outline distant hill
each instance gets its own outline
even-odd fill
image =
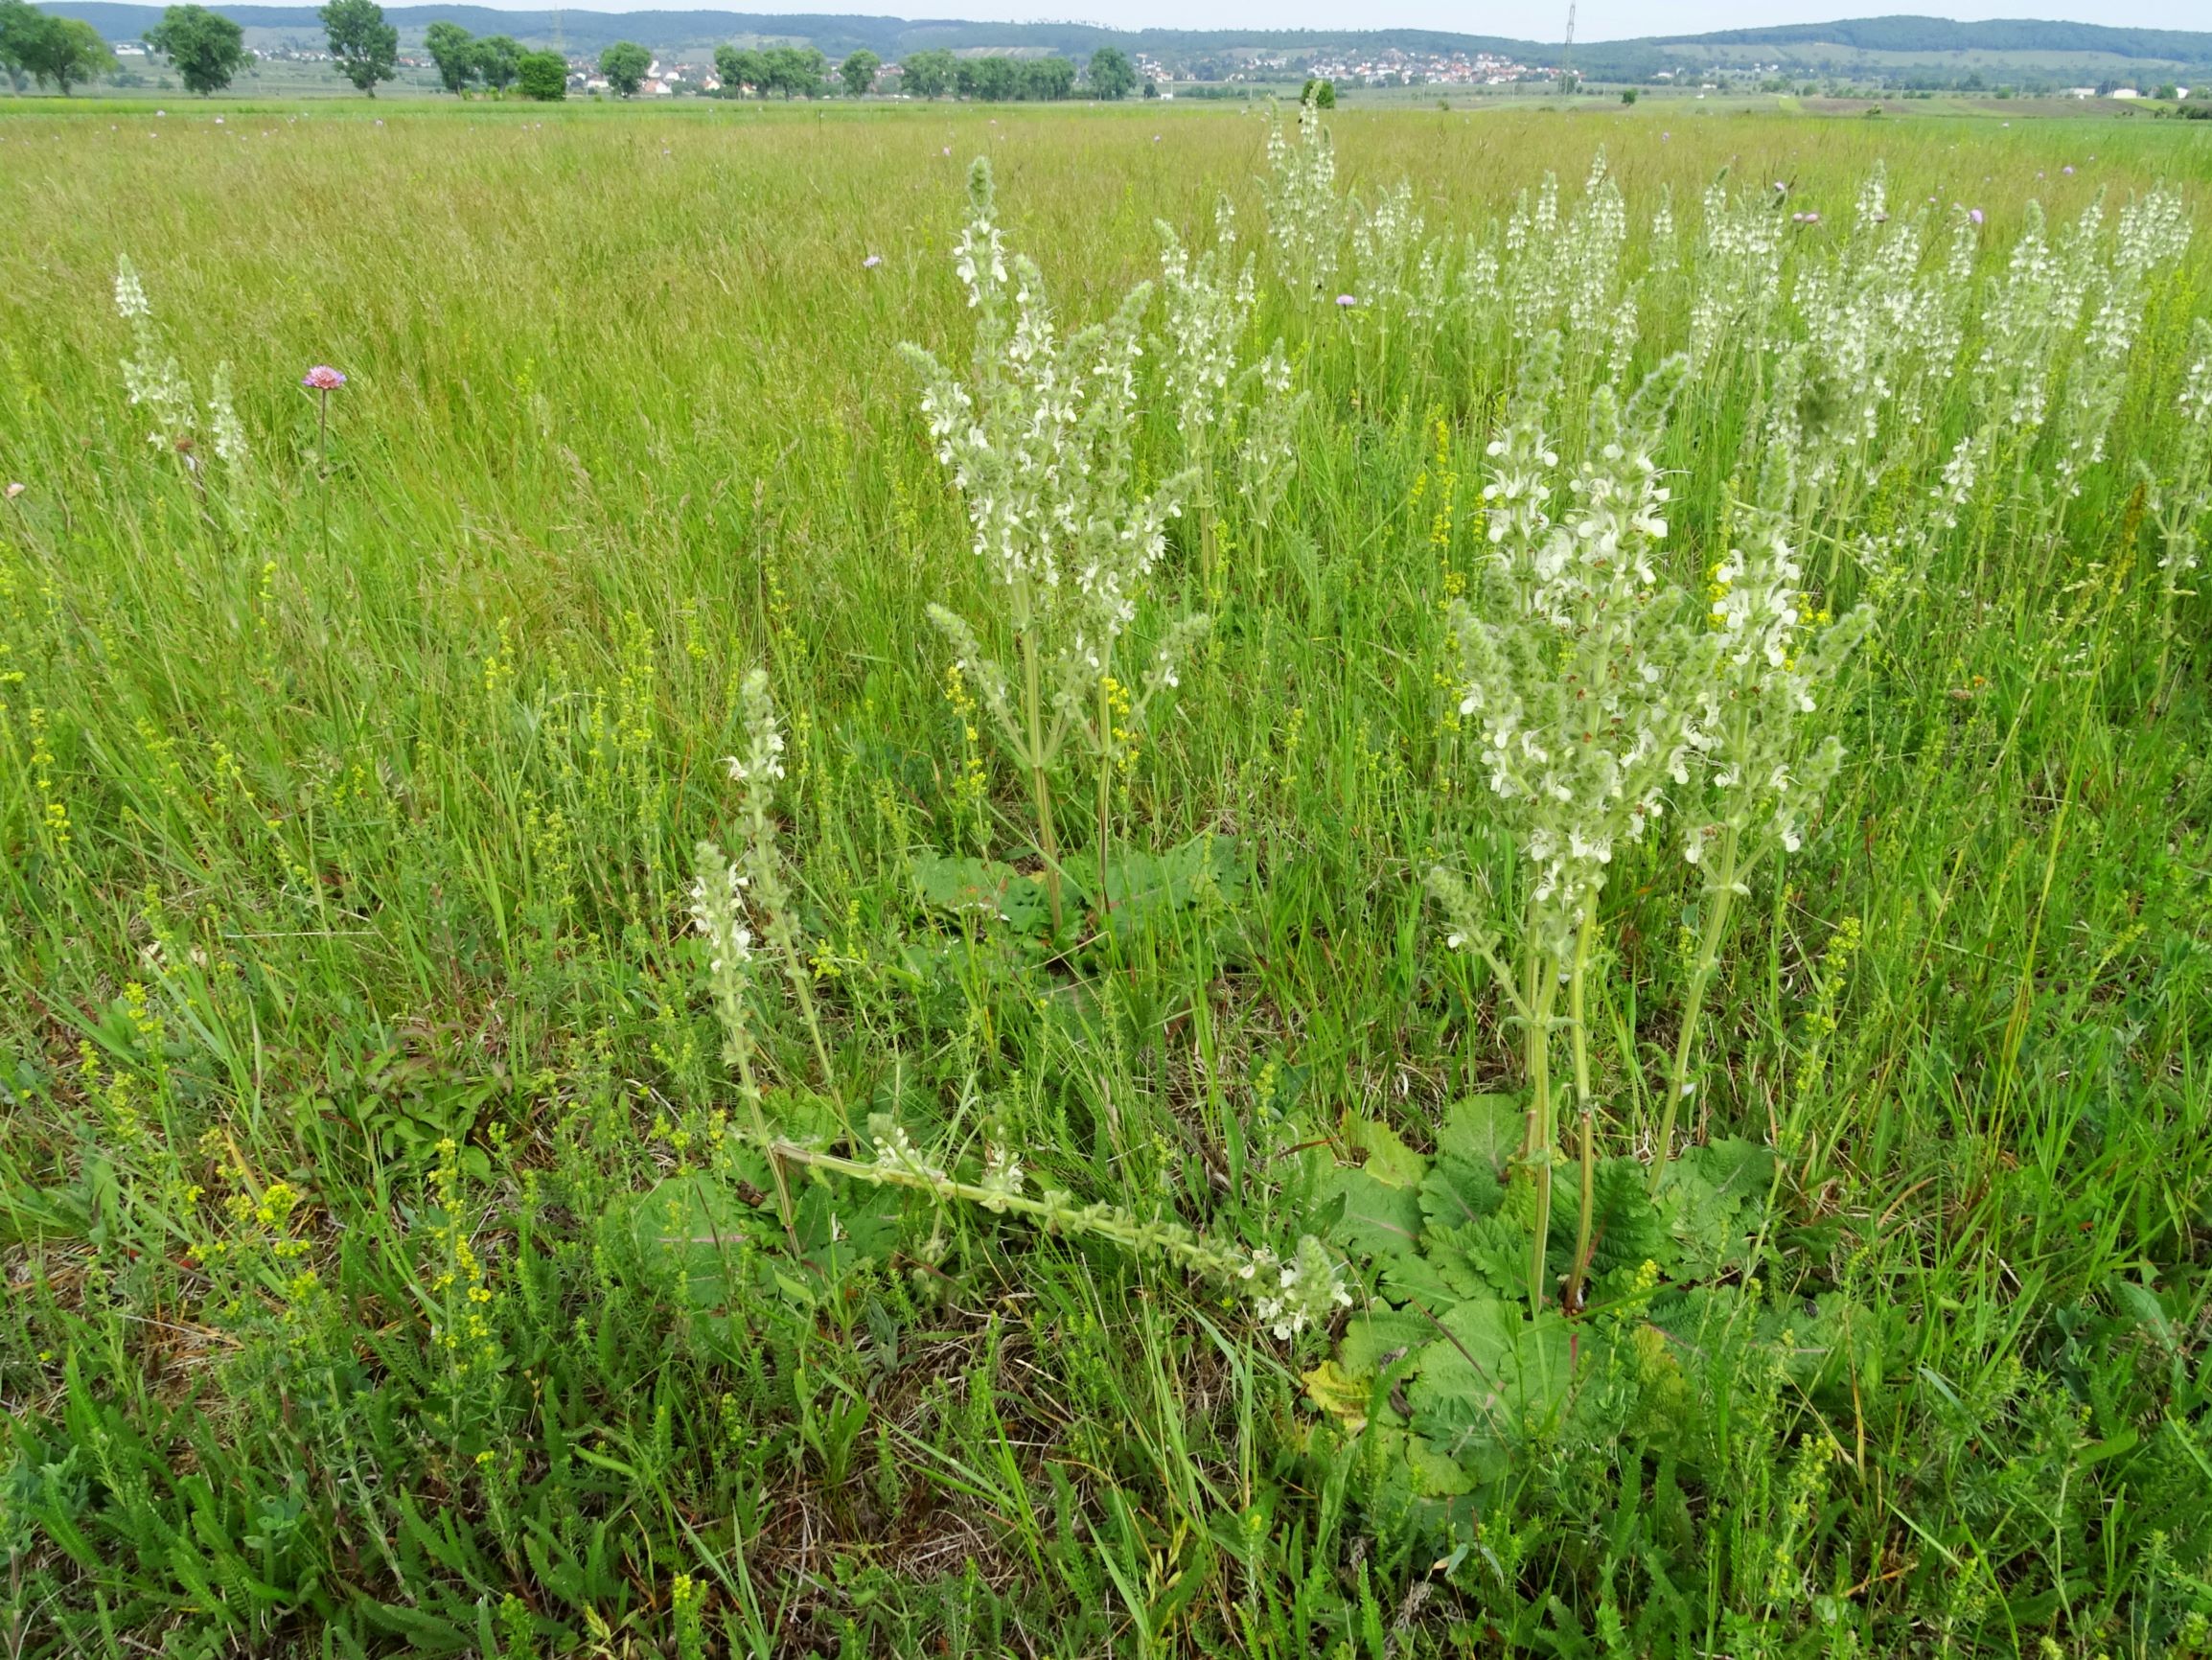
[[[1562,49],[1555,43],[1416,30],[1117,30],[1073,23],[1009,24],[855,14],[751,13],[715,11],[507,11],[454,5],[387,7],[406,47],[433,21],[449,19],[477,34],[505,34],[536,46],[560,41],[571,53],[591,54],[618,39],[635,40],[661,54],[707,54],[717,42],[812,44],[835,59],[864,46],[890,62],[913,51],[1058,53],[1081,59],[1104,43],[1147,56],[1173,73],[1202,79],[1294,79],[1311,64],[1486,55],[1543,71],[1557,67]],[[1845,76],[1878,82],[1948,84],[1967,79],[2057,84],[2212,75],[2212,34],[2031,20],[1963,22],[1918,16],[1894,16],[1579,45],[1573,65],[1586,79],[1626,81],[1688,79],[1699,73]],[[218,4],[258,48],[314,44],[323,34],[313,7]],[[103,0],[55,0],[47,9],[90,22],[109,40],[140,39],[160,15],[161,7]]]

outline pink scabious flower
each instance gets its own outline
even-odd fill
[[[862,264],[864,269],[873,269],[883,263],[882,256],[871,253],[863,260]]]
[[[26,486],[20,482],[12,482],[6,486],[5,494],[6,499],[12,500],[25,493]]]
[[[330,365],[315,365],[304,376],[301,383],[304,387],[325,393],[341,388],[346,384],[346,375]]]
[[[1969,217],[1971,222],[1978,226],[1984,223],[1985,217],[1983,211],[1976,206],[1969,211]]]
[[[2063,175],[2072,176],[2075,172],[2075,168],[2069,164],[2062,167],[2061,171]]]
[[[1358,301],[1355,295],[1348,293],[1340,293],[1336,298],[1335,303],[1341,308],[1349,308],[1357,305]]]

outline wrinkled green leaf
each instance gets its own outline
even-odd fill
[[[1417,1254],[1422,1223],[1418,1194],[1412,1188],[1385,1184],[1364,1170],[1341,1166],[1333,1172],[1332,1186],[1344,1198],[1343,1212],[1330,1233],[1337,1242],[1360,1256],[1376,1257]]]
[[[1048,927],[1049,907],[1043,884],[1002,863],[972,858],[952,858],[927,851],[914,859],[913,875],[918,896],[930,907],[983,922],[1002,922],[1022,933],[1042,933]]]
[[[1390,1187],[1420,1188],[1428,1167],[1428,1158],[1409,1148],[1396,1131],[1387,1124],[1347,1113],[1344,1125],[1346,1138],[1351,1146],[1367,1153],[1363,1168],[1371,1176]]]
[[[1439,1137],[1440,1153],[1472,1164],[1486,1165],[1494,1175],[1501,1176],[1510,1162],[1521,1156],[1526,1135],[1526,1108],[1520,1100],[1508,1095],[1483,1095],[1463,1098],[1450,1106]]]

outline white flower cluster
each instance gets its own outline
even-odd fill
[[[1228,459],[1248,520],[1261,529],[1269,522],[1293,462],[1292,427],[1304,397],[1294,392],[1290,363],[1280,339],[1257,361],[1240,362],[1239,345],[1256,296],[1250,259],[1230,272],[1229,255],[1234,244],[1233,215],[1226,198],[1217,207],[1216,246],[1193,258],[1164,220],[1158,226],[1164,241],[1162,281],[1166,325],[1160,354],[1165,389],[1173,403],[1201,526],[1203,575],[1211,586],[1219,464]]]
[[[1809,426],[1800,422],[1801,477],[1823,490],[1889,439],[1909,439],[1924,421],[1954,367],[1973,249],[1971,222],[1961,216],[1947,261],[1924,274],[1925,227],[1920,215],[1895,219],[1888,213],[1885,176],[1878,165],[1862,190],[1854,228],[1830,253],[1800,267],[1793,300],[1805,333],[1794,370],[1823,417]]]
[[[749,1065],[752,1047],[746,1001],[751,974],[753,937],[747,923],[744,894],[746,880],[738,866],[728,862],[715,843],[702,841],[697,849],[698,875],[692,887],[690,912],[696,932],[707,942],[708,984],[723,1033],[725,1060],[737,1065]]]
[[[1694,360],[1701,366],[1723,352],[1757,351],[1764,342],[1782,293],[1784,239],[1791,221],[1765,192],[1732,195],[1718,179],[1704,194],[1702,233],[1694,264],[1689,348]]]
[[[115,291],[118,311],[132,327],[134,351],[121,365],[130,403],[145,410],[151,425],[148,442],[158,448],[173,448],[193,435],[196,422],[196,398],[174,357],[166,351],[139,278],[126,255],[119,259]]]
[[[1498,285],[1509,314],[1515,339],[1534,341],[1551,326],[1563,289],[1557,264],[1560,241],[1558,186],[1555,174],[1547,172],[1532,202],[1528,189],[1521,190],[1505,230],[1502,253],[1498,261]]]
[[[1301,1237],[1291,1258],[1276,1267],[1271,1256],[1256,1255],[1254,1265],[1242,1272],[1261,1281],[1255,1289],[1255,1311],[1279,1341],[1291,1341],[1308,1328],[1325,1328],[1339,1308],[1350,1306],[1352,1299],[1341,1277],[1341,1268],[1319,1239],[1309,1233]],[[1273,1285],[1264,1283],[1268,1274],[1273,1274]]]
[[[1161,357],[1164,378],[1185,439],[1224,422],[1231,384],[1239,373],[1237,345],[1254,308],[1256,291],[1251,259],[1230,268],[1234,243],[1233,219],[1226,197],[1217,206],[1215,245],[1193,258],[1166,220],[1157,221],[1163,243],[1161,285],[1166,320]]]
[[[1316,94],[1309,92],[1300,106],[1296,143],[1286,140],[1279,115],[1271,113],[1266,150],[1269,172],[1267,195],[1270,230],[1279,279],[1295,293],[1309,297],[1325,296],[1337,271],[1344,230],[1344,206],[1335,193],[1335,162],[1330,137],[1321,116]]]
[[[1418,267],[1422,257],[1424,221],[1414,206],[1411,184],[1402,179],[1380,195],[1372,208],[1352,217],[1353,289],[1363,305],[1381,309],[1388,315],[1427,321],[1430,298],[1422,292],[1423,278]]]
[[[1524,370],[1511,427],[1489,446],[1491,476],[1484,488],[1492,555],[1485,574],[1482,610],[1460,606],[1452,622],[1461,652],[1461,714],[1471,722],[1485,771],[1529,867],[1528,944],[1550,957],[1561,955],[1601,888],[1619,845],[1638,840],[1660,810],[1666,782],[1687,780],[1682,672],[1696,637],[1679,591],[1662,587],[1653,559],[1666,533],[1667,492],[1651,455],[1682,365],[1674,360],[1657,372],[1624,412],[1608,386],[1594,394],[1588,452],[1567,486],[1561,517],[1554,521],[1558,457],[1544,428],[1557,392],[1561,343],[1555,334],[1540,343]]]
[[[1863,607],[1835,621],[1803,614],[1802,572],[1781,511],[1763,507],[1752,511],[1749,534],[1715,566],[1709,609],[1711,628],[1685,735],[1698,762],[1702,787],[1684,794],[1683,852],[1692,864],[1710,863],[1714,848],[1728,841],[1732,866],[1717,879],[1737,883],[1767,847],[1797,851],[1808,820],[1841,762],[1842,745],[1832,734],[1808,751],[1801,737],[1804,717],[1816,711],[1818,690],[1832,680],[1872,620]]]
[[[768,786],[785,777],[783,757],[786,746],[764,669],[749,670],[740,688],[740,702],[744,713],[747,742],[745,754],[725,757],[731,781]]]
[[[1019,1160],[1011,1147],[1002,1142],[993,1145],[988,1151],[979,1185],[985,1192],[996,1199],[985,1199],[986,1207],[995,1210],[1002,1210],[1006,1200],[1018,1198],[1023,1194],[1025,1177]]]
[[[1118,646],[1130,627],[1193,476],[1187,470],[1141,491],[1134,450],[1147,284],[1133,289],[1111,322],[1060,337],[1034,264],[1006,252],[996,224],[991,170],[979,158],[970,173],[971,217],[956,264],[978,316],[972,379],[964,384],[918,346],[905,349],[923,378],[922,406],[941,463],[951,471],[968,510],[976,549],[997,577],[1020,660],[1019,683],[987,653],[975,627],[941,605],[929,610],[1019,765],[1031,775],[1055,927],[1060,921],[1059,881],[1048,779],[1071,735],[1105,769],[1130,726],[1141,720],[1145,699],[1133,703],[1118,730],[1110,711]],[[1202,325],[1186,314],[1192,334],[1187,382],[1195,395],[1220,376],[1212,317]],[[1205,621],[1196,617],[1168,630],[1162,651],[1180,652]],[[1156,656],[1145,689],[1173,683],[1174,660]]]
[[[2212,515],[2212,321],[2200,317],[2193,322],[2189,363],[2177,403],[2178,413],[2176,454],[2168,480],[2158,480],[2143,468],[2149,509],[2159,533],[2161,550],[2157,564],[2161,573],[2171,631],[2173,603],[2189,591],[2180,586],[2200,565],[2200,528]]]
[[[199,406],[190,381],[168,350],[141,281],[127,256],[119,256],[113,288],[117,312],[131,328],[133,351],[120,363],[129,403],[144,411],[151,426],[147,438],[152,447],[175,451],[196,474],[201,463],[193,449],[200,431]],[[207,406],[207,434],[217,458],[232,469],[242,468],[249,458],[248,445],[233,403],[229,364],[223,361],[214,371]]]
[[[1254,392],[1245,405],[1236,459],[1236,487],[1252,521],[1262,529],[1269,524],[1286,488],[1297,454],[1295,439],[1297,422],[1307,402],[1307,394],[1294,389],[1293,370],[1280,339],[1249,371]]]
[[[2177,402],[2178,410],[2184,423],[2199,428],[2212,427],[2212,325],[2200,318],[2193,327],[2194,358],[2186,374]]]
[[[1628,218],[1626,204],[1616,180],[1609,173],[1604,150],[1597,151],[1582,198],[1559,250],[1559,280],[1565,295],[1568,337],[1573,340],[1596,337],[1622,312],[1620,276],[1627,241]]]
[[[1141,322],[1151,290],[1141,284],[1110,323],[1060,338],[1039,271],[1027,259],[1007,255],[997,227],[989,165],[979,158],[971,173],[972,215],[956,265],[979,316],[974,383],[965,385],[918,346],[905,348],[923,377],[922,405],[940,462],[952,472],[970,517],[975,547],[1007,589],[1017,630],[1040,627],[1056,636],[1094,678],[1104,671],[1114,640],[1132,621],[1142,587],[1165,546],[1167,520],[1177,514],[1187,478],[1178,474],[1146,493],[1138,491],[1133,453]]]
[[[2107,440],[2127,386],[2129,360],[2156,273],[2178,263],[2190,241],[2191,225],[2180,200],[2169,191],[2155,190],[2122,209],[2109,265],[2097,272],[2097,293],[2069,392],[2063,403],[2065,447],[2061,458],[2062,474],[2071,495],[2080,492],[2079,473],[2104,459]]]

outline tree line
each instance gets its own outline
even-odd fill
[[[1058,101],[1081,95],[1118,101],[1138,89],[1138,74],[1125,53],[1109,45],[1095,50],[1081,69],[1069,58],[959,57],[944,49],[911,53],[900,66],[899,88],[910,96],[933,100],[950,95],[982,102]],[[426,30],[425,46],[444,89],[458,95],[473,87],[547,102],[565,97],[569,65],[558,52],[529,50],[505,34],[479,37],[455,23],[438,20]],[[19,93],[28,81],[64,93],[115,68],[114,57],[92,25],[45,13],[25,0],[0,0],[0,67]],[[250,59],[240,24],[198,3],[172,5],[145,38],[149,49],[167,58],[187,90],[205,97],[225,89]],[[714,51],[722,97],[816,98],[832,90],[829,59],[817,48],[782,45],[755,49],[725,44]],[[397,75],[399,37],[377,0],[329,0],[318,12],[337,72],[367,96]],[[653,54],[635,42],[620,41],[602,51],[597,67],[617,96],[634,97],[652,69]],[[863,47],[838,64],[834,78],[851,97],[875,90],[884,64],[877,54]]]
[[[80,20],[61,18],[40,11],[24,0],[0,0],[0,73],[5,73],[14,92],[21,93],[28,82],[55,86],[63,94],[115,68],[114,57],[94,27]],[[201,10],[196,7],[175,10]]]

